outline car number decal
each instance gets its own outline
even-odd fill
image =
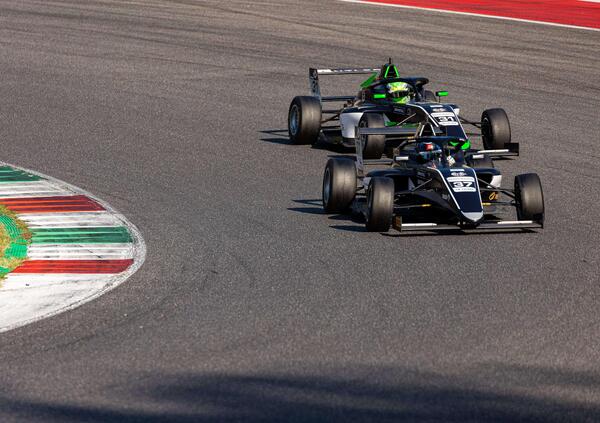
[[[440,126],[455,126],[459,125],[459,124],[454,113],[450,112],[440,112],[436,113],[432,113],[431,115],[436,121]]]
[[[470,177],[448,177],[447,180],[451,187],[454,192],[476,192],[475,181],[474,177]]]

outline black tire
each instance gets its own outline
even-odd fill
[[[511,142],[511,130],[507,114],[503,109],[499,108],[485,110],[482,114],[481,121],[481,128],[483,144],[485,149],[504,149],[506,144]]]
[[[307,96],[297,96],[292,101],[289,108],[288,117],[288,131],[290,140],[294,144],[315,144],[318,140],[321,127],[321,120],[322,114],[320,101],[315,97]]]
[[[493,159],[489,156],[484,156],[483,158],[479,159],[471,159],[469,165],[473,168],[494,168]]]
[[[366,227],[369,232],[387,232],[390,228],[392,223],[394,202],[394,182],[391,178],[385,177],[373,177],[370,182],[367,195],[367,204]]]
[[[533,172],[528,174],[523,174],[515,176],[514,186],[515,198],[518,220],[532,220],[543,224],[544,218],[544,203],[542,186],[538,175]]]
[[[426,90],[424,92],[424,101],[427,102],[432,102],[437,103],[438,101],[437,97],[435,95],[432,91]]]
[[[355,197],[357,186],[357,180],[356,167],[354,161],[349,159],[332,158],[328,160],[324,171],[322,197],[324,210],[328,213],[342,213],[347,211]]]
[[[364,137],[364,145],[362,154],[364,159],[380,159],[384,153],[385,147],[385,135],[369,135]],[[364,113],[359,122],[359,127],[376,128],[385,128],[385,121],[382,114],[375,113]]]

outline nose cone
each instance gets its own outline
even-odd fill
[[[483,219],[483,211],[479,212],[466,212],[462,213],[463,217],[467,219],[469,222],[473,223],[477,223]]]

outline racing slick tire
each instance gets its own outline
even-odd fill
[[[433,92],[428,90],[425,90],[424,93],[424,101],[427,102],[431,102],[436,103],[438,102],[437,98]]]
[[[318,140],[321,127],[321,121],[322,113],[320,101],[316,97],[306,96],[297,96],[292,101],[289,108],[288,117],[288,133],[292,144],[315,144]]]
[[[532,220],[541,223],[544,221],[544,202],[541,182],[538,175],[534,173],[516,175],[514,182],[514,188],[517,216],[519,220]]]
[[[485,110],[482,114],[481,121],[481,129],[483,144],[485,149],[506,149],[505,144],[510,143],[511,139],[511,131],[508,117],[504,109],[498,108]]]
[[[381,159],[385,149],[385,135],[367,135],[364,139],[364,143],[362,155],[364,160]],[[359,122],[359,127],[376,128],[385,128],[385,122],[382,114],[374,113],[364,113]]]
[[[342,213],[347,211],[354,199],[357,187],[357,178],[356,167],[354,161],[349,159],[332,158],[327,161],[324,173],[322,195],[323,209],[328,213]]]
[[[386,232],[390,229],[393,217],[394,197],[395,192],[393,179],[386,177],[373,177],[370,182],[367,195],[366,229],[371,232]]]

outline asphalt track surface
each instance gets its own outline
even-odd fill
[[[142,230],[148,249],[147,262],[127,283],[79,309],[0,335],[0,421],[84,422],[118,421],[183,422],[224,421],[600,421],[600,318],[598,188],[600,81],[597,33],[463,16],[322,1],[135,2],[21,1],[0,1],[0,101],[2,160],[49,174],[91,191],[117,208]],[[287,108],[292,95],[307,93],[308,66],[369,66],[380,62],[393,55],[404,73],[428,75],[434,88],[448,89],[466,117],[477,118],[485,107],[505,106],[522,153],[520,159],[500,163],[510,187],[512,175],[536,170],[544,183],[548,227],[539,233],[397,237],[363,232],[362,224],[320,212],[320,183],[326,158],[341,151],[289,145],[285,133]],[[331,90],[344,93],[355,81],[336,79]]]

